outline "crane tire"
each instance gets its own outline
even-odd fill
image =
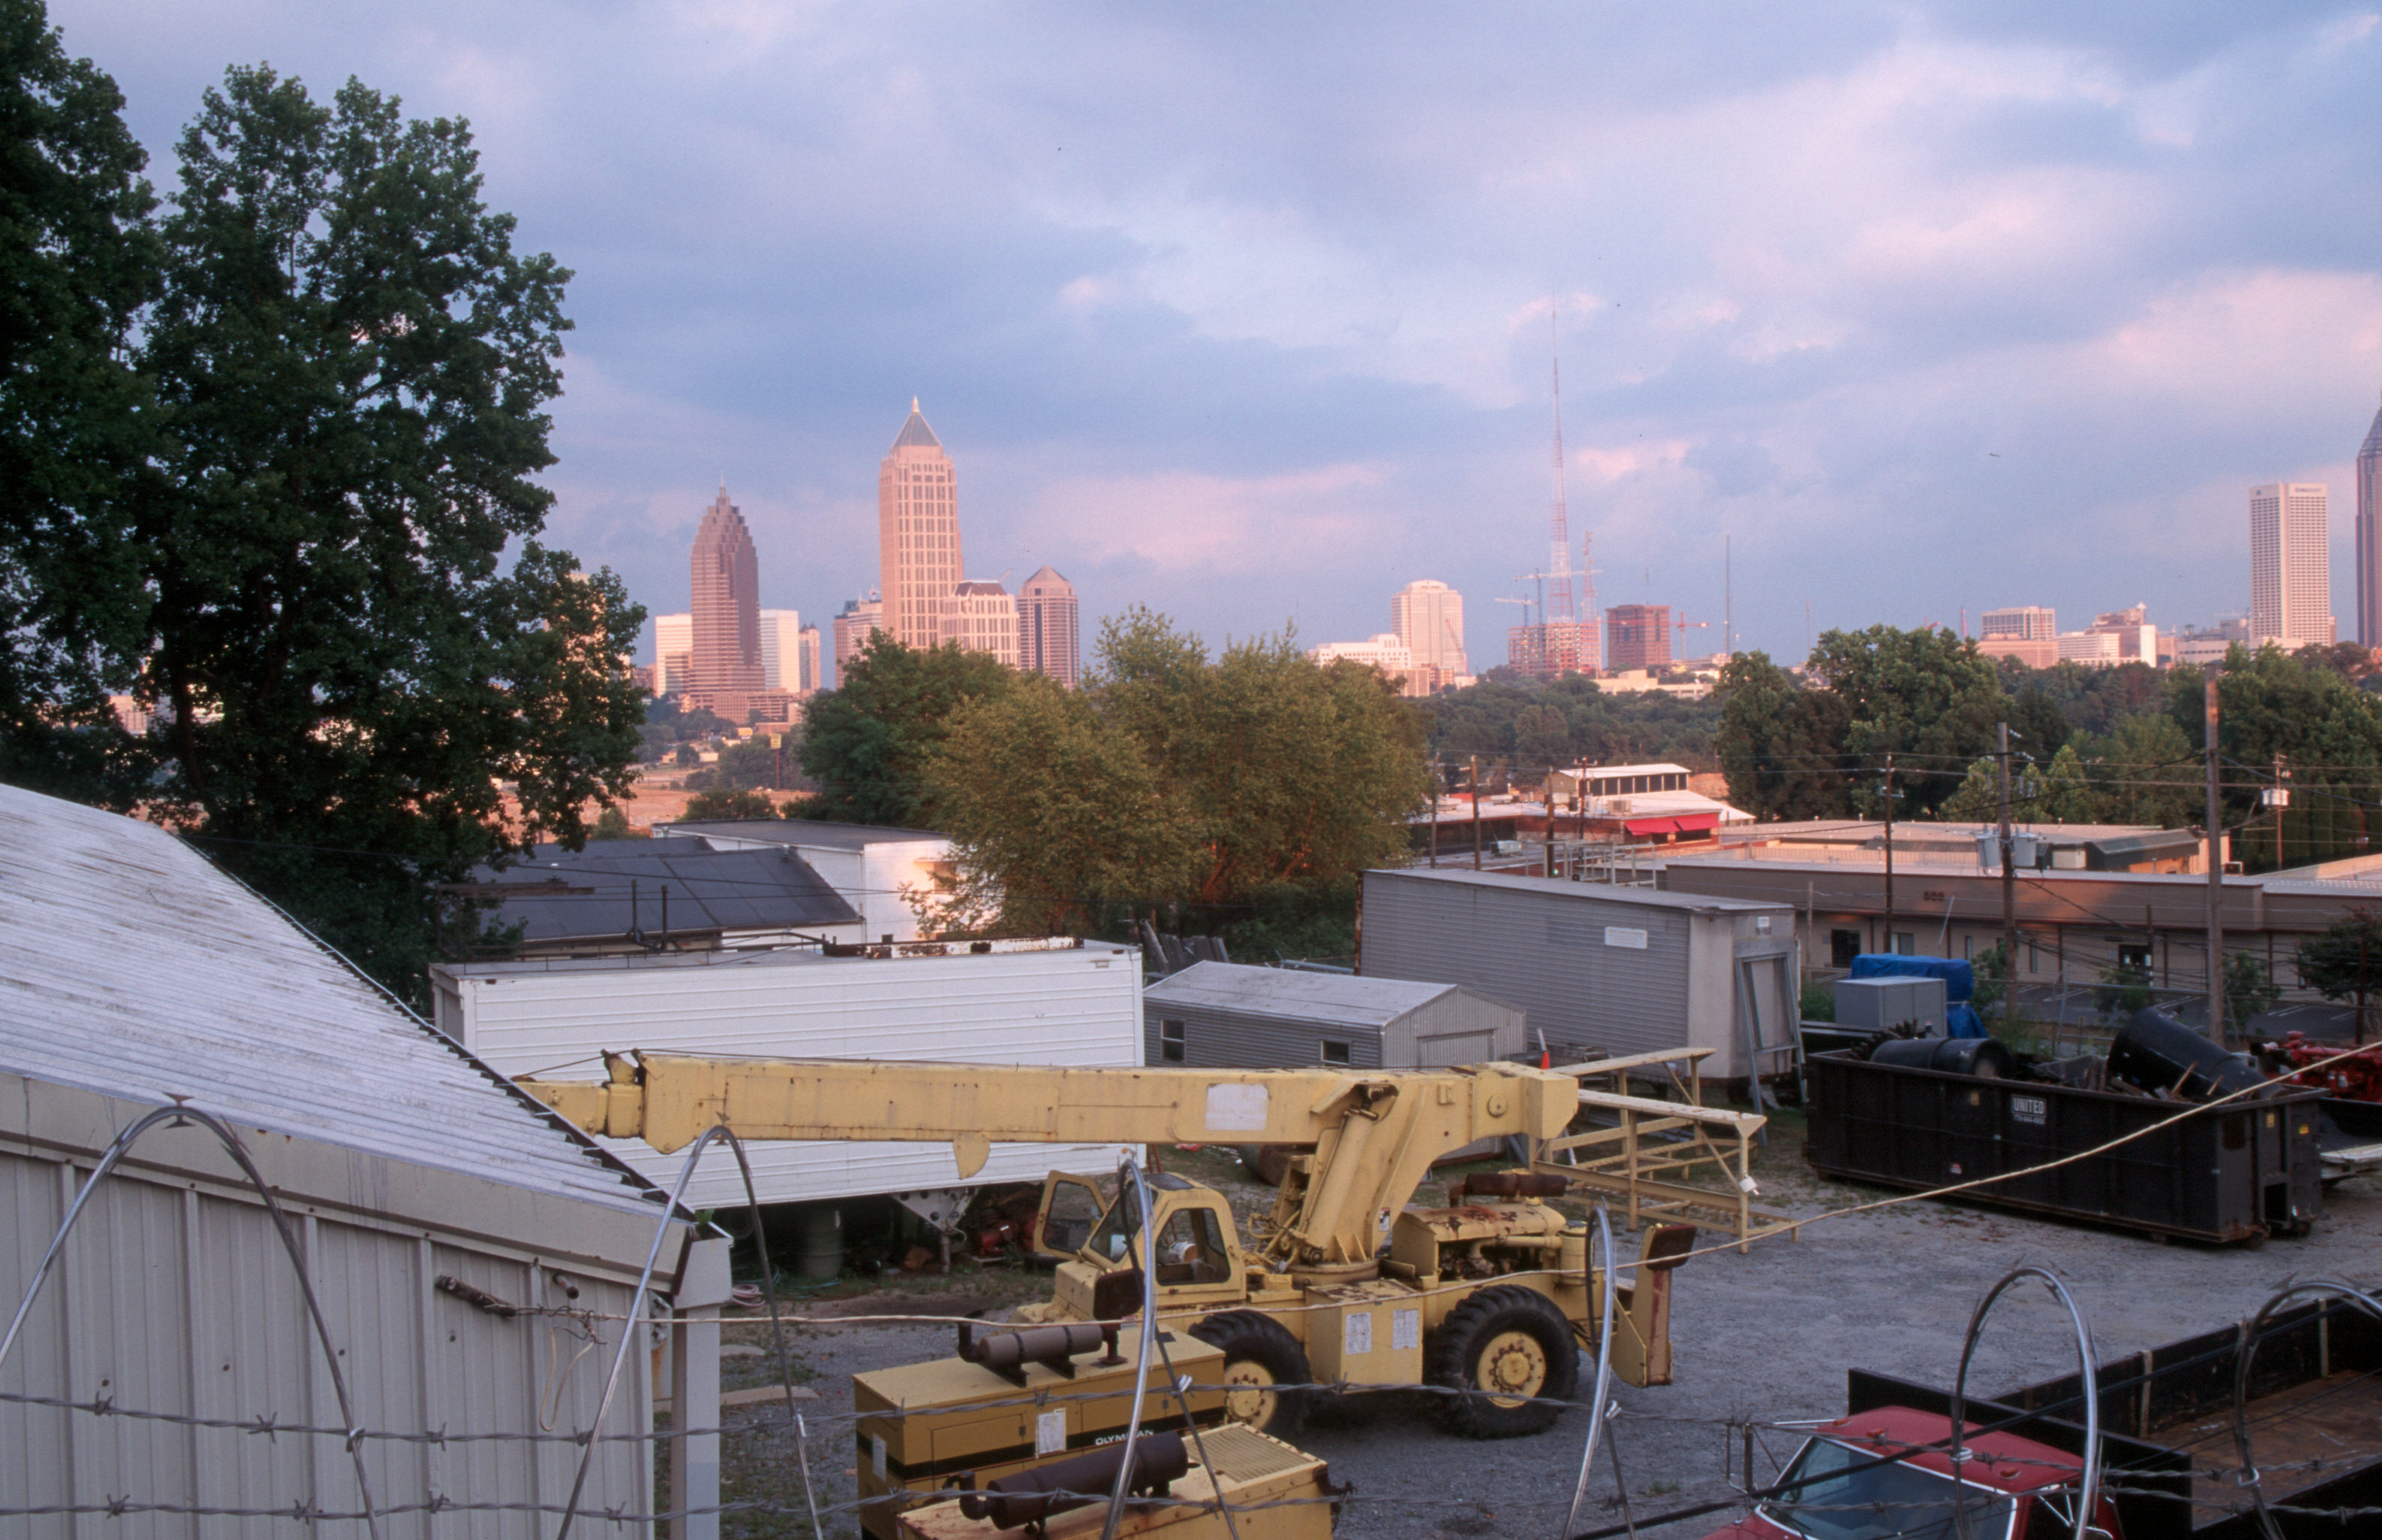
[[[1428,1382],[1446,1392],[1437,1398],[1440,1420],[1450,1432],[1472,1438],[1507,1437],[1540,1432],[1555,1423],[1578,1389],[1578,1358],[1571,1324],[1546,1296],[1518,1286],[1498,1286],[1474,1293],[1453,1311],[1428,1345],[1425,1368]]]
[[[1305,1349],[1284,1326],[1265,1314],[1252,1311],[1232,1311],[1209,1316],[1189,1328],[1190,1335],[1225,1353],[1226,1418],[1279,1439],[1288,1439],[1300,1431],[1318,1394],[1308,1388],[1280,1390],[1266,1388],[1278,1386],[1308,1386],[1314,1377]]]

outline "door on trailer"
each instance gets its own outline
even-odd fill
[[[1773,1078],[1794,1074],[1799,1060],[1799,995],[1796,942],[1790,939],[1762,936],[1739,939],[1734,946],[1734,1015],[1739,1054],[1755,1076]],[[1757,1097],[1756,1107],[1774,1104],[1774,1098]]]

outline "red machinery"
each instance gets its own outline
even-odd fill
[[[2374,1044],[2317,1072],[2302,1067],[2341,1053],[2339,1045],[2311,1041],[2295,1030],[2279,1041],[2262,1044],[2261,1057],[2270,1073],[2293,1083],[2322,1089],[2328,1097],[2382,1103],[2382,1043]]]

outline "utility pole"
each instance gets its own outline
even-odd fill
[[[1430,767],[1432,782],[1430,835],[1429,865],[1432,869],[1437,867],[1439,814],[1439,807],[1443,793],[1443,768],[1435,758]]]
[[[1889,750],[1885,757],[1884,799],[1885,804],[1884,842],[1885,859],[1884,873],[1884,901],[1885,916],[1884,950],[1890,954],[1896,951],[1893,930],[1895,912],[1894,891],[1893,840],[1894,793],[1893,788],[1893,754]]]
[[[1733,617],[1733,559],[1732,536],[1725,533],[1725,590],[1724,652],[1733,657],[1735,650]]]
[[[1472,803],[1473,867],[1476,871],[1482,869],[1482,852],[1480,797],[1480,763],[1478,755],[1470,756],[1470,792]]]
[[[2222,917],[2223,838],[2220,819],[2218,729],[2219,723],[2218,671],[2212,666],[2204,670],[2205,820],[2208,882],[2206,923],[2207,975],[2207,1034],[2213,1042],[2228,1046],[2225,1016]]]
[[[2009,1020],[2017,977],[2017,939],[2015,922],[2014,837],[2012,832],[2009,730],[2006,721],[1999,725],[2000,803],[1999,839],[2002,880],[2004,992],[2002,1004],[2004,1021]]]

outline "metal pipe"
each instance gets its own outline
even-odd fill
[[[2028,1264],[2005,1275],[1983,1299],[1972,1314],[1963,1347],[1950,1408],[1950,1463],[1954,1483],[1955,1532],[1966,1540],[1970,1533],[1964,1501],[1968,1485],[1960,1474],[1960,1467],[1971,1456],[1966,1445],[1965,1385],[1982,1327],[1995,1302],[2013,1285],[2028,1277],[2038,1278],[2050,1288],[2069,1312],[2076,1338],[2085,1414],[2085,1440],[2072,1540],[2086,1540],[2097,1495],[2101,1453],[2101,1423],[2096,1355],[2088,1326],[2075,1300],[2058,1278],[2044,1268]]]
[[[1602,1298],[1596,1373],[1590,1405],[1590,1414],[1575,1494],[1559,1536],[1575,1534],[1586,1495],[1594,1458],[1606,1413],[1615,1288],[1615,1256],[1606,1206],[1598,1202],[1593,1211],[1602,1267],[1602,1274],[1590,1274],[1602,1279]],[[1751,1485],[1750,1460],[1747,1487]]]

